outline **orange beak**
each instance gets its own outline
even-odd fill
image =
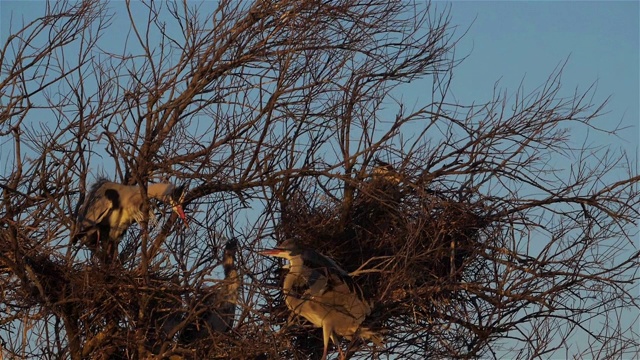
[[[179,204],[174,204],[173,207],[173,211],[177,213],[178,215],[183,221],[186,227],[189,228],[187,219],[183,209],[181,205]]]
[[[277,249],[269,249],[257,252],[260,254],[265,256],[282,257],[286,257],[284,256],[288,253],[284,251],[276,248]]]

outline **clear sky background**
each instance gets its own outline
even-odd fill
[[[459,32],[469,29],[456,48],[456,57],[468,56],[454,72],[454,81],[451,87],[452,94],[460,104],[482,103],[491,100],[496,82],[499,88],[513,95],[522,83],[526,95],[543,84],[556,67],[568,59],[563,71],[561,96],[571,97],[575,91],[583,92],[595,83],[594,103],[600,103],[610,97],[605,113],[596,124],[609,130],[619,126],[628,128],[616,136],[590,131],[587,142],[595,146],[606,145],[628,152],[637,172],[640,136],[640,1],[600,1],[596,2],[578,1],[498,1],[488,2],[456,1],[452,3],[436,2],[438,6],[451,4],[452,24],[459,26]],[[585,338],[577,333],[567,345],[567,355],[575,353],[578,347],[584,347]],[[623,317],[629,327],[634,320],[637,331],[639,314],[632,310]],[[572,133],[574,143],[581,144],[588,134],[582,129]],[[635,238],[636,248],[640,247],[640,239]]]
[[[525,1],[455,1],[434,3],[439,8],[451,7],[451,25],[457,26],[457,34],[461,35],[468,30],[456,49],[457,58],[468,57],[455,69],[451,93],[460,104],[482,103],[492,99],[495,85],[513,95],[522,83],[526,95],[542,85],[555,68],[568,60],[563,72],[561,95],[571,97],[576,90],[585,92],[594,82],[597,88],[593,102],[599,103],[610,97],[606,115],[600,119],[600,126],[611,129],[619,125],[629,128],[616,136],[590,132],[589,143],[624,148],[637,166],[640,131],[640,2],[636,1]],[[3,43],[8,38],[9,17],[31,19],[36,13],[44,11],[45,4],[41,1],[0,1],[0,37]],[[402,97],[409,106],[422,104],[420,99],[428,99],[427,94],[421,96],[422,92],[429,91],[432,84],[418,81],[402,87]],[[110,36],[104,39],[109,46],[118,47],[122,36]],[[575,133],[576,140],[579,144],[584,139],[585,133]],[[121,6],[124,11],[124,2],[111,3],[113,11]]]
[[[594,102],[600,102],[611,96],[607,109],[609,113],[601,119],[601,124],[608,123],[611,128],[620,121],[631,128],[620,134],[623,141],[604,135],[594,135],[593,142],[614,143],[623,147],[636,155],[640,136],[639,123],[640,94],[639,89],[640,48],[639,1],[601,1],[597,2],[577,1],[498,1],[490,2],[454,1],[451,8],[452,23],[459,26],[459,31],[470,29],[456,49],[457,56],[469,55],[467,59],[456,69],[452,89],[453,95],[462,103],[490,101],[496,81],[511,94],[515,93],[522,80],[526,94],[543,84],[554,68],[568,59],[562,78],[563,95],[571,96],[576,89],[585,91],[594,82],[597,87]]]
[[[543,84],[554,69],[568,59],[563,71],[561,95],[569,97],[577,90],[584,91],[595,82],[596,88],[593,103],[599,103],[610,97],[605,114],[597,124],[611,130],[619,124],[628,129],[615,136],[594,132],[588,133],[588,142],[594,145],[610,145],[616,149],[622,148],[629,154],[637,170],[640,133],[640,1],[617,2],[607,1],[594,2],[578,1],[506,1],[484,2],[456,1],[451,4],[452,24],[459,26],[459,31],[469,30],[455,50],[458,57],[469,56],[454,72],[454,81],[451,87],[453,96],[462,104],[479,103],[491,100],[495,83],[499,81],[498,87],[513,95],[522,83],[526,94]],[[577,334],[567,346],[583,347],[585,339]],[[583,130],[572,133],[575,143],[581,144],[587,134]],[[640,316],[632,311],[629,315],[629,324]],[[575,349],[567,349],[567,354],[575,353]],[[640,245],[640,240],[636,238],[636,247]],[[444,6],[444,1],[435,3]]]
[[[589,139],[594,144],[609,144],[622,147],[633,156],[637,163],[640,132],[639,52],[640,34],[640,1],[457,1],[451,2],[435,1],[439,10],[451,5],[451,25],[458,27],[455,33],[459,36],[468,30],[455,49],[457,58],[468,57],[455,69],[451,95],[461,104],[481,103],[491,100],[496,82],[499,88],[513,96],[522,82],[525,95],[543,84],[554,69],[568,59],[563,72],[561,95],[569,97],[577,90],[583,91],[593,84],[597,87],[593,101],[599,103],[610,97],[607,113],[598,124],[612,130],[618,123],[629,128],[618,137],[590,132]],[[9,19],[13,16],[14,30],[22,18],[27,20],[44,11],[45,3],[41,1],[12,1],[0,0],[0,33],[4,42],[8,34]],[[418,81],[403,87],[401,97],[410,106],[424,104],[428,96],[419,96],[432,87],[428,81]],[[112,29],[119,29],[118,24],[127,24],[124,2],[114,1],[109,7],[118,13]],[[124,35],[104,37],[103,47],[119,48]],[[585,134],[576,134],[576,141],[581,141]]]

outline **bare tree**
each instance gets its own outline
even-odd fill
[[[290,323],[280,287],[283,275],[279,265],[255,252],[290,237],[333,258],[355,277],[376,305],[366,325],[384,333],[385,345],[381,349],[354,339],[347,347],[346,358],[531,358],[564,354],[575,337],[589,339],[570,354],[598,358],[625,357],[640,351],[637,324],[622,319],[637,312],[638,250],[633,241],[640,210],[639,177],[629,156],[609,148],[574,145],[568,129],[586,128],[602,132],[597,123],[605,105],[591,102],[592,89],[565,99],[559,95],[561,66],[533,93],[515,93],[515,101],[497,89],[489,103],[471,106],[449,102],[448,90],[457,64],[453,51],[457,38],[450,25],[449,10],[397,1],[258,0],[193,3],[129,2],[110,6],[98,1],[47,3],[46,15],[21,23],[11,18],[14,29],[1,46],[0,132],[2,151],[0,226],[0,340],[7,358],[289,358],[317,358],[322,352],[322,334],[300,318]],[[144,220],[130,228],[120,246],[118,266],[106,267],[92,260],[89,250],[71,245],[77,213],[90,186],[100,175],[125,184],[145,186],[164,177],[188,185],[184,203],[191,221],[187,230],[163,206],[150,217],[151,202],[144,201]],[[184,340],[213,305],[208,300],[236,287],[237,274],[225,279],[221,272],[224,245],[231,237],[240,240],[236,266],[243,281],[232,328],[209,332],[199,341]],[[421,78],[433,84],[422,106],[409,110],[393,96],[399,85]],[[115,26],[129,28],[118,49],[103,41]],[[386,116],[388,106],[397,111],[393,119]]]

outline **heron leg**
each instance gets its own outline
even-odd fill
[[[101,240],[101,232],[99,229],[96,233],[96,238],[94,246],[97,257],[101,264],[104,265],[107,261],[107,250],[106,250],[104,245]]]
[[[323,324],[323,340],[324,348],[323,355],[321,360],[326,360],[328,351],[329,338],[332,336],[332,331],[330,327],[325,324]]]

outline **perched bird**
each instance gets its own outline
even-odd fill
[[[292,313],[304,317],[317,327],[321,327],[323,331],[324,350],[322,359],[326,359],[330,337],[339,350],[342,357],[343,356],[336,334],[350,339],[354,336],[373,341],[377,345],[382,345],[382,338],[368,328],[360,326],[363,321],[371,312],[371,302],[365,299],[362,290],[354,281],[348,273],[341,268],[331,259],[311,249],[300,247],[291,240],[287,240],[273,249],[265,250],[259,253],[264,255],[283,258],[289,260],[289,271],[285,278],[283,288],[286,303]]]
[[[226,243],[223,258],[223,267],[225,279],[221,287],[212,288],[212,291],[209,291],[196,309],[197,316],[197,320],[187,325],[180,335],[181,342],[185,343],[189,343],[209,337],[211,333],[215,332],[222,333],[229,331],[233,325],[240,284],[240,280],[235,263],[235,256],[238,247],[238,243],[236,239],[231,239]]]
[[[381,160],[376,158],[374,161],[375,164],[372,170],[371,177],[376,181],[382,181],[394,185],[398,185],[402,180],[402,178],[392,165]]]
[[[142,207],[143,203],[140,186],[130,186],[116,183],[100,178],[92,187],[78,215],[77,225],[77,231],[73,239],[73,244],[84,238],[83,243],[91,247],[93,251],[98,251],[104,262],[114,259],[117,253],[117,245],[127,228],[134,222],[141,222],[143,218]],[[171,205],[173,209],[188,227],[187,219],[180,203],[183,194],[184,186],[178,187],[168,183],[157,183],[147,185],[147,196]]]
[[[174,338],[180,347],[192,347],[199,350],[207,348],[206,340],[210,339],[213,333],[226,333],[233,327],[235,312],[241,280],[235,264],[235,256],[238,246],[236,238],[228,241],[225,247],[223,258],[223,266],[225,277],[220,283],[221,286],[215,286],[204,290],[202,295],[197,298],[194,306],[183,306],[185,300],[180,296],[176,297],[175,292],[167,294],[159,294],[149,306],[152,310],[150,315],[151,325],[145,337],[147,349],[159,358],[163,358],[163,353],[175,346]],[[177,281],[170,279],[174,284],[167,284],[179,287]]]

